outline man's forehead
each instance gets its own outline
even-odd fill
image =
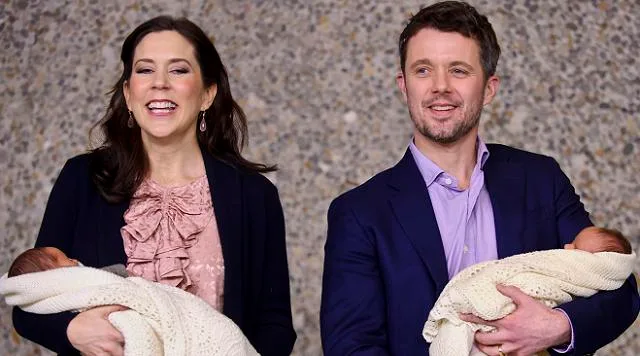
[[[425,47],[429,47],[430,48],[438,46],[444,49],[457,49],[462,51],[469,50],[479,51],[480,48],[478,42],[474,39],[457,32],[450,31],[446,32],[430,28],[426,28],[419,31],[408,40],[407,47],[409,52],[413,49]]]
[[[472,65],[479,64],[480,56],[480,48],[476,40],[473,39],[456,32],[444,32],[433,29],[423,29],[410,38],[407,47],[407,62],[410,64],[418,60],[431,62],[436,60],[459,61],[466,62]]]

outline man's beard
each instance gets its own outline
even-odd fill
[[[473,105],[468,112],[463,113],[464,118],[461,122],[457,123],[450,132],[437,132],[431,129],[426,122],[426,120],[422,122],[418,121],[410,111],[411,118],[415,126],[420,134],[432,141],[443,145],[455,143],[470,132],[473,128],[477,126],[479,122],[482,110],[482,105]],[[421,103],[421,113],[424,114],[424,110],[431,104],[425,103]]]

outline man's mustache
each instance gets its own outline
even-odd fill
[[[460,106],[463,104],[458,100],[454,99],[447,96],[440,95],[427,100],[423,100],[420,105],[424,108],[427,108],[435,104],[435,103],[454,106]]]

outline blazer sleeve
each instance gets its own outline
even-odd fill
[[[283,211],[277,189],[271,183],[266,183],[265,202],[267,231],[264,248],[263,283],[254,332],[252,340],[256,349],[264,356],[281,356],[291,354],[296,338],[296,334],[293,327],[290,297],[289,275],[288,268],[285,235],[285,227]]]
[[[589,298],[577,298],[570,302],[559,306],[569,316],[573,328],[574,348],[571,354],[580,355],[593,352],[614,340],[628,328],[634,321],[640,309],[637,285],[632,275],[619,289],[611,291],[601,291]],[[566,175],[562,171],[554,160],[555,177],[554,184],[554,193],[557,215],[557,224],[558,232],[563,244],[572,241],[578,232],[583,228],[592,224],[584,207]]]
[[[78,212],[77,196],[83,183],[81,178],[82,174],[81,167],[76,159],[71,159],[65,164],[51,191],[35,246],[39,247],[50,246],[56,247],[63,251],[70,251]],[[55,352],[62,355],[79,355],[78,351],[69,343],[66,333],[68,325],[76,314],[69,312],[50,314],[36,314],[26,312],[17,307],[13,307],[13,317],[14,329],[22,336]]]
[[[347,203],[345,195],[334,200],[328,211],[328,230],[325,253],[320,321],[322,344],[325,355],[389,355],[385,324],[386,323],[385,292],[378,265],[375,245],[367,231],[361,224],[353,210]]]

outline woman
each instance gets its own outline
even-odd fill
[[[57,247],[69,256],[95,268],[125,262],[129,274],[179,287],[199,296],[233,320],[261,355],[287,355],[291,352],[296,336],[292,326],[283,213],[276,188],[260,174],[275,169],[245,160],[239,153],[247,133],[245,116],[231,95],[226,71],[214,46],[201,29],[186,19],[157,17],[139,26],[125,40],[121,54],[123,73],[114,88],[106,115],[99,124],[105,138],[103,145],[87,154],[73,158],[66,163],[51,192],[36,245]],[[123,354],[122,337],[106,320],[106,315],[123,307],[106,305],[76,314],[68,313],[37,315],[14,309],[14,326],[21,335],[63,355]]]

